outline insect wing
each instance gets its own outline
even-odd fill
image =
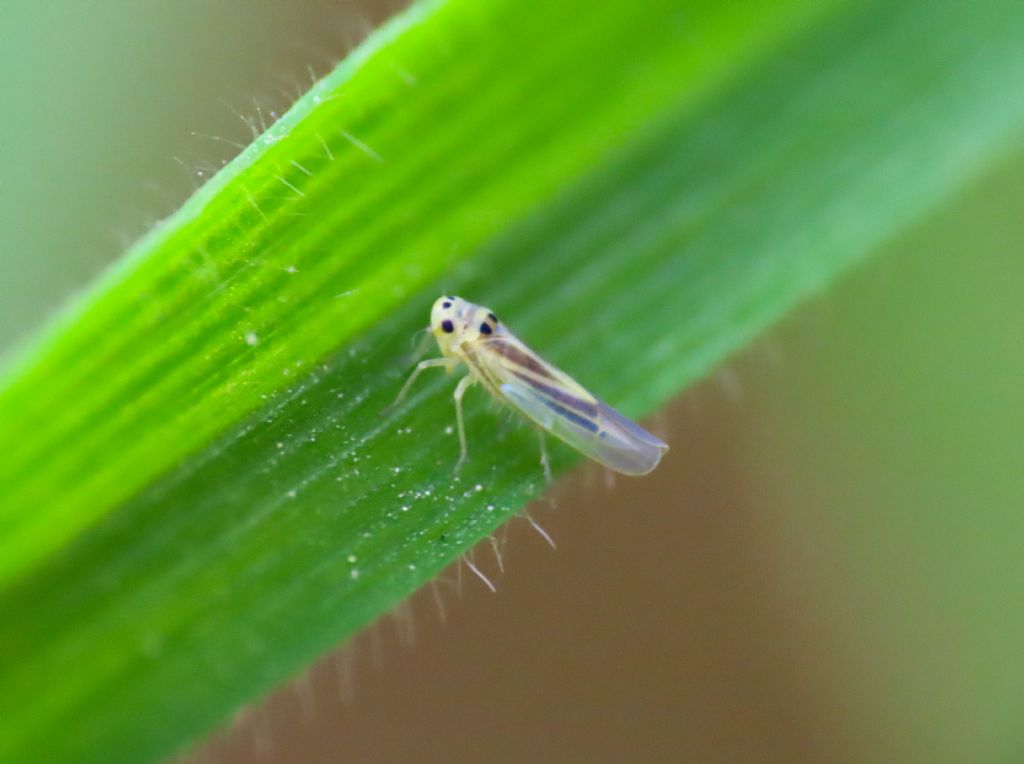
[[[563,372],[545,362],[514,337],[508,334],[484,344],[488,346],[484,354],[489,372],[500,381],[498,387],[508,402],[521,413],[543,428],[589,457],[621,473],[632,475],[646,474],[656,467],[668,446],[620,413],[598,400]]]

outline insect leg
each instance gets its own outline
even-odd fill
[[[457,421],[460,445],[460,458],[456,465],[455,469],[456,475],[467,457],[468,450],[467,445],[462,408],[462,398],[466,390],[475,382],[475,379],[470,373],[460,380],[454,392],[454,398],[456,407]]]
[[[459,362],[455,359],[444,357],[420,361],[403,386],[395,400],[385,411],[392,410],[400,404],[421,372],[428,368],[443,367],[450,369]]]
[[[553,480],[548,452],[546,446],[545,432],[540,428],[537,429],[541,454],[540,461],[546,480],[549,485]]]

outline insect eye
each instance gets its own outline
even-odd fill
[[[454,326],[451,320],[446,319],[442,322],[441,326],[444,332],[448,333],[452,333],[454,329]]]
[[[444,302],[442,305],[443,308],[450,308],[452,304],[451,302]]]
[[[488,335],[492,334],[492,329],[488,323],[484,322],[480,326],[479,330],[481,334]]]

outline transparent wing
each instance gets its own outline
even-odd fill
[[[511,334],[505,333],[501,337],[485,342],[478,360],[510,405],[544,429],[596,461],[619,472],[630,475],[641,475],[653,471],[668,448],[666,444],[620,413],[597,399],[563,372],[545,362]]]

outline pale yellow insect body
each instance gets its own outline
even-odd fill
[[[482,384],[498,400],[522,414],[545,432],[551,433],[589,457],[618,472],[629,475],[642,475],[654,470],[668,447],[664,442],[599,400],[568,375],[542,359],[509,331],[489,309],[456,297],[443,296],[432,306],[430,330],[443,356],[420,362],[401,390],[396,403],[402,400],[419,374],[426,368],[442,367],[452,372],[461,362],[467,366],[468,374],[459,381],[454,393],[460,442],[460,457],[455,470],[460,468],[467,454],[461,402],[466,389],[474,383]],[[542,465],[549,471],[542,438]]]

